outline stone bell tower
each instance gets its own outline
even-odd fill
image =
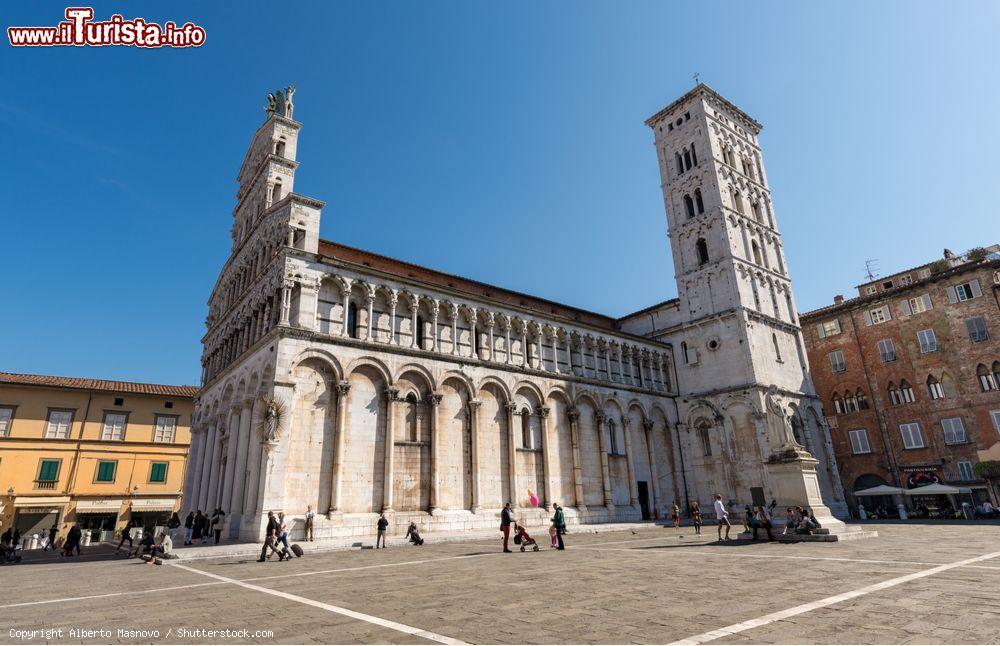
[[[706,436],[694,442],[692,450],[711,458],[714,440],[723,459],[717,476],[705,485],[720,489],[729,488],[734,500],[749,500],[748,490],[783,504],[810,504],[818,514],[829,515],[828,504],[838,513],[846,511],[829,435],[810,376],[780,232],[777,227],[759,141],[760,123],[703,83],[646,121],[654,132],[679,298],[675,310],[655,337],[674,343],[679,383],[692,426],[700,423]],[[746,403],[751,413],[741,417],[730,413]]]

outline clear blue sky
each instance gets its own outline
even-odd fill
[[[0,370],[196,384],[207,298],[228,252],[236,174],[252,134],[262,121],[265,92],[296,82],[296,119],[302,122],[296,191],[325,200],[322,237],[611,315],[625,314],[676,294],[652,137],[642,121],[691,87],[693,72],[763,123],[764,155],[800,310],[822,306],[862,281],[865,258],[878,258],[883,274],[936,258],[945,245],[957,251],[999,240],[996,188],[1000,169],[999,3],[850,3],[622,2],[95,3],[96,15],[197,22],[207,30],[207,45],[190,51],[111,48],[0,49],[3,203],[0,266]],[[0,9],[3,24],[55,25],[66,4],[6,2]]]

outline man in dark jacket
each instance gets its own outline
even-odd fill
[[[508,546],[511,522],[512,523],[511,505],[508,501],[505,505],[501,513],[501,519],[500,528],[503,535],[503,552],[510,553],[511,551]]]
[[[565,550],[563,536],[566,528],[565,517],[563,510],[557,503],[553,503],[553,505],[555,512],[552,518],[552,522],[556,529],[558,550]]]
[[[380,516],[377,523],[377,528],[376,549],[378,549],[380,544],[382,548],[386,548],[386,533],[389,523],[383,512]]]
[[[48,540],[43,550],[44,551],[50,549],[57,550],[56,544],[58,535],[58,521],[52,525],[49,531],[49,535]]]
[[[272,553],[278,553],[280,561],[285,559],[287,555],[286,550],[279,551],[277,548],[277,539],[280,529],[280,524],[272,511],[268,513],[268,520],[264,542],[258,562],[265,562],[267,555],[267,551],[270,547]]]

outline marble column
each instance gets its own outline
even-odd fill
[[[471,467],[470,481],[471,489],[471,510],[474,514],[479,512],[480,508],[480,485],[479,462],[479,441],[480,431],[479,427],[480,415],[479,413],[481,401],[477,400],[470,400],[468,403],[469,409],[470,431],[471,443],[470,441]]]
[[[187,511],[192,510],[192,504],[196,504],[201,477],[200,466],[201,468],[203,437],[207,429],[202,425],[192,426],[191,431],[191,439],[189,448],[184,481],[182,515]]]
[[[440,458],[439,454],[440,440],[439,410],[443,395],[436,393],[431,393],[426,400],[431,408],[430,423],[431,427],[430,466],[430,475],[429,510],[431,514],[439,512],[440,491],[439,482],[439,466]]]
[[[341,381],[337,386],[337,402],[334,457],[334,472],[331,490],[331,499],[329,513],[342,512],[342,490],[344,463],[343,455],[345,445],[347,406],[347,396],[351,385],[346,381]]]
[[[280,324],[287,327],[290,323],[291,299],[292,289],[295,283],[289,282],[285,282],[282,287],[281,292],[281,301]]]
[[[487,356],[485,358],[489,361],[494,361],[495,348],[494,329],[495,322],[492,314],[488,314],[485,323],[488,333],[488,338],[489,348]]]
[[[610,471],[609,466],[607,440],[605,432],[605,426],[606,416],[603,411],[595,411],[595,417],[596,427],[599,439],[600,452],[602,471],[602,479],[604,506],[611,510],[614,506],[612,502],[611,491]]]
[[[351,289],[347,286],[341,290],[341,294],[343,303],[343,315],[341,336],[345,337],[349,337],[349,318],[348,311],[349,313]]]
[[[398,290],[391,290],[389,302],[390,306],[389,331],[389,337],[387,343],[390,345],[395,345],[396,341],[396,312],[399,294]]]
[[[196,509],[206,510],[209,494],[209,490],[212,480],[213,462],[216,458],[217,431],[218,421],[214,420],[209,425],[208,431],[205,440],[201,469],[201,483],[199,489],[199,496],[196,505]]]
[[[374,313],[373,306],[375,298],[374,289],[370,289],[366,297],[367,319],[366,332],[366,336],[365,340],[370,342],[375,340],[374,337]]]
[[[638,502],[637,487],[634,470],[634,455],[632,447],[632,443],[630,427],[630,419],[626,416],[621,417],[621,421],[625,443],[625,447],[627,466],[627,475],[630,500],[630,506],[636,506]]]
[[[435,299],[432,302],[431,308],[432,318],[431,351],[437,351],[440,346],[438,335],[439,325],[438,321],[440,306],[439,301]]]
[[[505,347],[505,364],[509,365],[511,362],[511,321],[509,317],[504,317],[505,337],[506,346]]]
[[[231,509],[227,511],[230,522],[239,522],[238,514],[242,514],[246,482],[248,478],[247,469],[247,463],[251,438],[251,425],[255,401],[254,397],[247,397],[244,401],[240,419],[236,458],[233,472],[234,482],[231,503]]]
[[[248,471],[242,506],[244,516],[253,516],[257,513],[259,501],[258,494],[259,482],[263,475],[260,468],[262,447],[260,431],[252,424],[248,436],[248,453],[246,462]],[[245,519],[242,523],[242,529],[250,526]]]
[[[541,406],[538,411],[540,419],[541,443],[543,467],[542,499],[541,504],[545,509],[549,509],[552,501],[551,496],[550,473],[551,473],[550,460],[549,437],[550,429],[549,418],[550,408],[546,406]]]
[[[477,359],[481,359],[476,350],[477,342],[476,344],[477,324],[477,313],[476,309],[469,309],[470,337],[470,358]]]
[[[644,420],[642,423],[647,450],[650,469],[651,491],[652,498],[651,505],[654,518],[660,518],[660,499],[658,469],[654,440],[654,423],[650,420]]]
[[[231,502],[235,476],[236,454],[239,444],[239,430],[242,407],[238,405],[233,405],[230,413],[227,436],[228,444],[228,450],[226,456],[226,466],[224,476],[221,500],[219,504],[227,515],[232,513]]]
[[[570,425],[573,467],[573,480],[575,500],[577,510],[583,514],[586,510],[586,506],[584,500],[582,465],[580,449],[578,423],[579,417],[579,412],[576,407],[570,406],[567,410],[567,415]]]
[[[383,512],[389,513],[394,511],[393,506],[394,451],[395,441],[394,423],[395,413],[395,405],[398,399],[398,389],[393,387],[387,387],[384,392],[386,399],[386,410],[384,452]]]
[[[508,471],[509,485],[507,495],[512,507],[517,507],[517,493],[518,491],[516,477],[516,462],[517,458],[515,436],[515,428],[514,421],[516,408],[516,404],[512,403],[506,405],[508,428]]]
[[[419,348],[419,340],[423,332],[422,330],[418,329],[419,297],[413,295],[411,301],[410,307],[411,313],[411,342],[410,347],[414,349]]]

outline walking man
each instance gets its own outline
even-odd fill
[[[125,542],[129,542],[130,550],[134,547],[132,535],[132,530],[136,525],[135,520],[129,520],[125,527],[121,531],[121,540],[115,551],[119,551]]]
[[[50,549],[56,550],[56,544],[58,533],[58,524],[56,521],[50,529],[49,532],[48,542],[46,544],[43,551]]]
[[[211,522],[214,533],[215,545],[219,544],[221,537],[222,530],[225,514],[221,508],[217,508],[214,513]]]
[[[557,547],[558,550],[564,550],[565,548],[563,538],[565,532],[566,526],[564,511],[557,503],[553,503],[553,507],[555,512],[552,518],[552,522],[556,529]]]
[[[315,514],[312,509],[311,505],[307,505],[307,511],[305,514],[305,530],[304,541],[313,541],[313,526]]]
[[[194,512],[190,511],[184,522],[184,536],[183,545],[191,545],[193,530],[195,519]]]
[[[729,514],[724,503],[723,504],[721,494],[715,493],[714,509],[718,522],[718,533],[719,541],[723,541],[722,529],[725,525],[725,540],[730,540],[729,534],[730,534],[731,525],[729,519]]]
[[[385,517],[383,512],[377,522],[377,530],[376,549],[378,549],[380,544],[383,549],[386,548],[386,531],[389,524],[388,520]]]
[[[503,535],[503,553],[511,553],[508,545],[509,541],[510,527],[512,522],[511,503],[507,501],[501,513],[501,519],[500,528]]]
[[[278,553],[279,557],[279,561],[284,560],[287,552],[278,550],[276,544],[280,525],[272,510],[268,514],[268,520],[264,542],[258,562],[265,562],[268,555],[266,550],[270,549],[272,553]]]

